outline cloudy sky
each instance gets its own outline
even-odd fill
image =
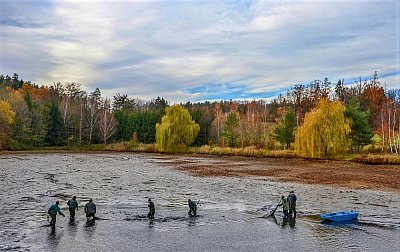
[[[313,80],[327,77],[335,84],[339,78],[344,78],[346,83],[352,83],[357,77],[370,78],[375,70],[387,88],[400,88],[400,45],[399,32],[400,0],[277,1],[173,0],[124,0],[34,1],[0,0],[0,73],[11,75],[15,72],[24,80],[29,80],[39,85],[51,85],[55,82],[80,82],[84,90],[91,93],[98,86],[104,96],[112,97],[117,93],[147,100],[160,96],[173,103],[190,101],[264,99],[274,97],[297,83],[308,83]]]

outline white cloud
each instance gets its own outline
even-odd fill
[[[0,19],[0,57],[0,72],[6,74],[19,73],[24,80],[31,80],[40,84],[51,84],[57,81],[66,82],[71,81],[80,82],[89,92],[98,86],[103,93],[110,97],[116,93],[127,94],[131,96],[146,99],[162,96],[170,101],[202,100],[201,93],[189,94],[190,88],[204,85],[230,83],[244,85],[247,93],[278,92],[296,83],[304,83],[320,78],[329,77],[334,84],[340,78],[371,75],[376,69],[382,75],[394,72],[398,74],[387,78],[387,84],[394,88],[399,87],[399,20],[399,1],[295,1],[201,1],[57,1],[38,4],[28,1],[15,8],[8,8],[7,2],[2,6],[7,12],[8,20]],[[221,90],[213,91],[217,95],[224,92],[220,84]]]

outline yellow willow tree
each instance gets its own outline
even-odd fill
[[[1,100],[0,101],[0,150],[7,146],[6,145],[11,133],[11,126],[14,122],[15,116],[16,113],[13,111],[11,106],[7,101]]]
[[[192,144],[199,133],[200,129],[199,125],[192,120],[191,116],[187,110],[181,106],[175,105],[170,107],[166,108],[166,115],[162,117],[161,124],[156,124],[156,138],[157,150],[164,152],[174,152],[182,150],[186,148],[186,146]]]
[[[350,131],[350,123],[344,114],[345,107],[339,102],[334,102],[323,99],[318,103],[317,107],[305,115],[304,122],[298,129],[295,138],[295,149],[297,154],[305,157],[318,158],[335,155],[346,149],[348,145],[348,134]]]

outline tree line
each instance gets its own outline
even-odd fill
[[[190,126],[190,136],[183,136],[185,145],[235,147],[245,148],[251,146],[268,149],[295,149],[299,155],[313,157],[336,155],[344,152],[371,151],[389,152],[399,154],[400,150],[400,89],[387,90],[381,85],[376,71],[372,79],[360,79],[350,85],[345,85],[342,78],[333,85],[329,79],[311,81],[309,84],[296,84],[287,91],[271,101],[262,100],[244,101],[187,102],[178,105],[188,113],[190,121],[181,109],[166,111],[170,106],[167,100],[159,97],[149,101],[117,94],[112,98],[103,98],[98,88],[88,94],[79,83],[54,83],[50,86],[39,85],[21,80],[16,72],[12,77],[0,75],[0,149],[27,149],[45,146],[74,146],[117,142],[130,140],[142,143],[158,143],[164,141],[177,141],[170,134],[179,134],[183,129],[172,128],[173,116],[179,117]],[[192,126],[190,119],[196,124]]]

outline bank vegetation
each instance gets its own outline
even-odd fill
[[[376,73],[370,78],[360,79],[348,84],[341,78],[334,84],[327,78],[312,81],[307,84],[297,84],[271,101],[264,100],[254,101],[221,101],[177,104],[171,105],[163,98],[158,98],[148,101],[117,94],[111,99],[102,97],[101,92],[98,88],[88,93],[81,89],[80,83],[54,83],[49,86],[41,85],[21,80],[16,72],[12,77],[0,75],[0,150],[12,151],[19,150],[46,151],[125,151],[216,155],[225,156],[237,156],[321,159],[341,159],[374,164],[399,164],[400,148],[400,89],[386,90],[381,84]]]

